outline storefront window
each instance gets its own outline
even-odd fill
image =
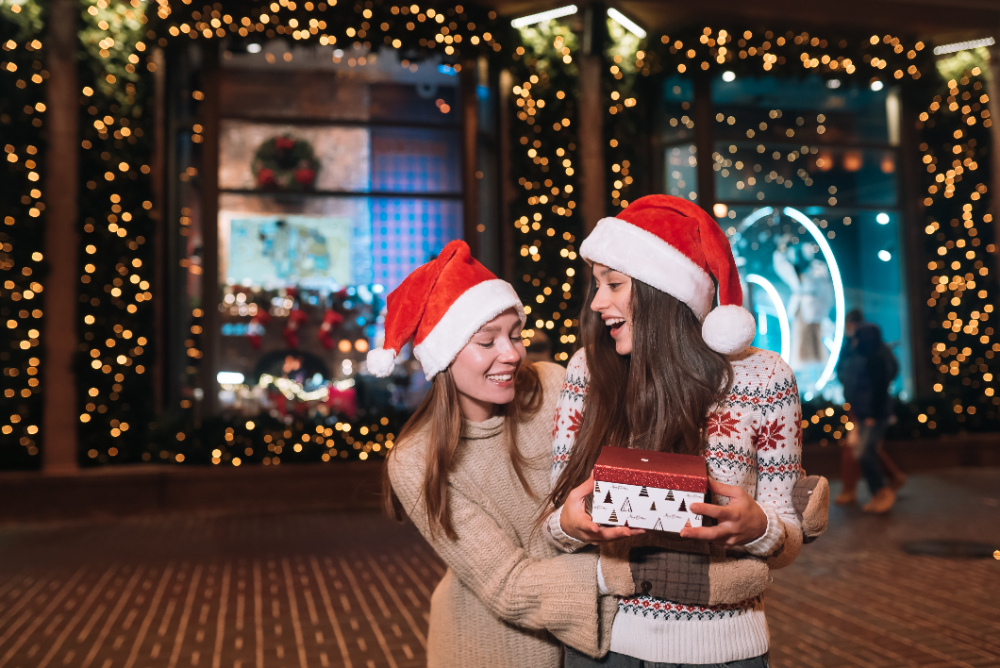
[[[197,317],[203,307],[219,309],[218,331],[201,331],[200,348],[214,347],[218,411],[252,416],[265,412],[278,417],[325,417],[349,420],[412,407],[424,389],[418,365],[403,351],[394,376],[381,380],[364,373],[366,352],[382,343],[382,313],[386,296],[415,268],[433,258],[450,240],[463,237],[462,194],[457,78],[449,67],[401,62],[393,50],[384,54],[316,48],[288,50],[284,43],[274,42],[238,53],[227,53],[222,61],[220,89],[217,226],[205,225],[195,203],[204,195],[194,192],[185,217],[191,229],[184,257],[190,266],[202,265],[203,230],[217,229],[220,303],[201,305],[197,296],[205,293],[193,282],[188,299]]]
[[[893,388],[902,398],[912,395],[908,319],[901,253],[898,170],[899,103],[896,91],[852,87],[814,77],[794,81],[774,78],[739,78],[725,73],[712,82],[711,101],[691,100],[684,113],[695,104],[710,103],[714,124],[711,135],[713,170],[713,212],[730,238],[745,287],[745,304],[758,318],[757,346],[779,352],[794,368],[803,397],[842,401],[842,391],[834,371],[845,342],[844,319],[848,310],[861,309],[867,322],[877,324],[901,363],[901,372]],[[695,142],[680,145],[682,118],[674,125],[670,104],[685,104],[685,89],[674,79],[664,84],[670,130],[664,132],[667,192],[697,201],[697,192],[686,192],[689,181],[697,181],[697,152]]]

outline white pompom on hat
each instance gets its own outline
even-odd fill
[[[383,348],[370,350],[367,357],[368,372],[380,378],[391,375],[399,351],[412,337],[414,355],[421,364],[428,380],[448,367],[462,349],[482,326],[508,309],[515,308],[523,325],[526,318],[520,299],[510,284],[498,278],[471,256],[470,248],[464,241],[456,240],[446,245],[437,258],[416,269],[388,296]]]
[[[752,315],[742,307],[743,299],[739,276],[729,242],[718,223],[700,207],[684,199],[665,195],[650,195],[636,200],[615,217],[602,219],[580,247],[580,254],[587,262],[603,264],[671,295],[689,306],[702,323],[702,336],[710,348],[724,355],[737,354],[749,347],[755,337],[756,323]],[[712,309],[717,281],[719,305]]]

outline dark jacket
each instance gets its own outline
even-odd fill
[[[838,377],[844,389],[844,396],[856,418],[862,420],[869,418],[882,419],[889,417],[891,410],[889,387],[895,375],[896,363],[892,351],[883,343],[879,327],[869,324],[864,324],[859,327],[849,345],[843,350],[841,359],[837,366]]]

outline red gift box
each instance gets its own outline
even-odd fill
[[[689,512],[690,503],[704,502],[708,486],[708,477],[705,459],[699,456],[612,447],[608,446],[603,448],[594,468],[595,488],[592,507],[593,520],[599,524],[678,532],[685,526],[702,526],[702,516]]]

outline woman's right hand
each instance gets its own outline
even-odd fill
[[[592,474],[585,482],[570,492],[560,514],[560,524],[563,531],[568,535],[578,540],[593,544],[597,544],[646,533],[641,529],[634,529],[627,527],[602,527],[596,524],[586,509],[586,497],[593,493],[595,481]]]

